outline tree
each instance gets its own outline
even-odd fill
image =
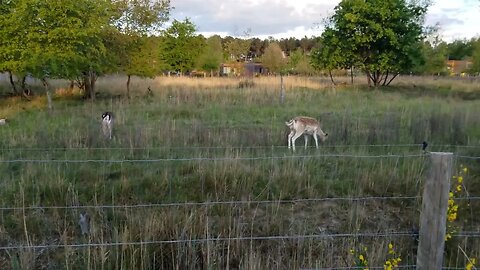
[[[269,71],[275,73],[284,73],[287,65],[287,62],[284,54],[278,43],[274,42],[269,44],[264,53],[261,59],[264,67],[268,68]]]
[[[205,71],[212,72],[219,69],[219,67],[223,60],[222,46],[221,41],[221,37],[217,35],[208,38],[205,42],[205,46],[203,51],[198,58],[197,67]]]
[[[475,40],[473,39],[471,40],[456,40],[452,42],[447,45],[448,49],[448,56],[449,60],[464,60],[472,56],[474,48],[474,44]]]
[[[119,33],[112,33],[114,43],[111,48],[113,49],[111,54],[118,62],[116,67],[121,71],[126,73],[127,77],[126,87],[127,89],[127,97],[130,98],[130,86],[131,76],[149,77],[153,77],[159,73],[162,67],[159,55],[159,40],[148,36],[153,33],[159,32],[164,23],[168,20],[171,9],[170,4],[170,0],[157,0],[153,1],[143,0],[116,0],[114,2],[116,9],[114,16],[114,24]]]
[[[473,49],[472,62],[472,66],[470,72],[470,73],[479,75],[478,74],[480,73],[480,38],[479,38],[474,42]]]
[[[7,69],[18,74],[30,74],[35,77],[42,79],[47,90],[48,88],[47,78],[65,78],[70,79],[80,75],[84,69],[95,67],[105,53],[105,48],[102,42],[101,35],[102,29],[107,28],[109,21],[108,10],[108,3],[103,1],[89,0],[67,0],[63,1],[57,0],[47,1],[25,0],[17,0],[15,1],[8,1],[9,5],[2,9],[2,34],[0,43],[7,45],[0,50],[3,52],[1,57],[9,60],[2,69]]]
[[[336,6],[334,15],[330,17],[325,31],[322,35],[326,51],[337,52],[332,46],[338,46],[340,59],[332,59],[326,63],[330,66],[340,68],[349,62],[365,71],[368,77],[375,86],[382,85],[387,85],[401,72],[409,72],[414,65],[416,60],[421,57],[418,44],[422,37],[422,25],[427,8],[427,4],[418,4],[414,1],[410,2],[403,0],[343,0]],[[323,53],[317,53],[317,57],[326,55]],[[321,63],[326,61],[317,59],[316,62]]]
[[[349,44],[343,43],[337,33],[331,29],[329,29],[323,33],[321,39],[319,43],[319,48],[313,50],[311,59],[311,63],[314,68],[318,70],[326,70],[329,75],[333,85],[336,85],[332,75],[332,70],[337,69],[343,69],[352,68],[355,62],[355,58],[353,54],[353,51]]]
[[[421,48],[422,53],[424,61],[415,69],[416,74],[417,73],[431,75],[447,75],[447,67],[446,62],[448,58],[447,53],[447,44],[444,42],[435,42],[432,44],[427,41],[422,43]]]
[[[250,49],[252,40],[245,38],[232,38],[228,40],[227,40],[225,44],[225,50],[227,57],[227,59],[240,62],[241,61],[246,61],[249,54]]]
[[[287,61],[286,61],[284,53],[277,42],[271,42],[265,50],[265,52],[262,58],[262,62],[265,67],[269,69],[270,72],[276,73],[280,74],[280,103],[284,104],[285,92],[283,82],[283,75],[286,71]]]
[[[176,20],[173,21],[171,26],[163,32],[163,37],[161,59],[166,65],[168,69],[182,73],[186,71],[194,70],[195,62],[204,45],[199,37],[195,35],[196,27],[189,19],[185,19],[183,22]]]

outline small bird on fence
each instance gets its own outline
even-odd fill
[[[427,149],[428,143],[425,141],[423,141],[422,146],[422,151],[425,153],[427,153],[426,147]]]
[[[89,213],[80,213],[79,219],[79,223],[82,235],[88,235],[90,232],[90,216],[87,214]]]

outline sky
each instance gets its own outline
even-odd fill
[[[197,32],[207,37],[217,33],[223,37],[228,35],[238,37],[252,37],[258,37],[262,39],[273,37],[277,39],[293,37],[297,38],[317,36],[321,35],[323,29],[321,25],[324,19],[333,14],[334,8],[340,1],[336,0],[171,0],[171,4],[174,8],[172,14],[172,18],[182,21],[187,18],[197,26]],[[469,39],[475,37],[480,37],[480,0],[433,0],[426,17],[426,25],[432,26],[438,24],[440,37],[448,42],[458,39]]]

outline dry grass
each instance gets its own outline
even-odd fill
[[[99,98],[94,103],[76,99],[82,92],[63,89],[69,85],[62,81],[51,81],[56,90],[53,112],[44,110],[46,98],[39,95],[37,109],[23,110],[19,104],[30,103],[5,99],[12,124],[0,128],[0,144],[3,149],[2,159],[89,160],[129,160],[199,158],[222,158],[226,160],[172,160],[167,162],[77,163],[0,163],[0,205],[21,207],[25,205],[106,205],[245,200],[251,203],[239,205],[183,206],[141,208],[86,208],[91,218],[91,234],[83,237],[78,224],[79,209],[67,209],[0,211],[0,246],[35,244],[103,243],[157,240],[186,240],[230,237],[325,234],[325,238],[284,240],[216,241],[106,247],[43,249],[0,252],[0,269],[289,269],[329,267],[351,267],[353,260],[348,250],[362,244],[369,247],[368,256],[371,266],[381,266],[387,255],[389,242],[394,241],[404,264],[415,264],[415,243],[410,237],[361,238],[333,238],[329,234],[373,231],[408,231],[418,220],[419,200],[346,202],[338,201],[258,204],[251,201],[308,198],[372,196],[419,196],[425,172],[425,158],[385,158],[379,159],[341,158],[287,158],[298,155],[335,154],[375,155],[382,154],[419,154],[419,147],[366,147],[361,144],[417,144],[425,139],[431,142],[430,150],[451,151],[467,155],[478,155],[478,149],[452,148],[438,146],[444,144],[480,144],[479,100],[466,101],[448,95],[442,98],[419,91],[415,87],[370,90],[361,85],[353,88],[344,86],[334,89],[325,78],[306,78],[286,77],[286,104],[279,104],[279,77],[253,78],[254,87],[238,88],[241,78],[208,78],[162,77],[151,80],[134,79],[132,85],[133,99],[122,98],[126,81],[124,77],[108,77],[98,80]],[[285,149],[287,131],[283,121],[299,113],[319,117],[331,137],[319,149],[299,150],[295,155]],[[107,108],[115,113],[114,140],[108,141],[100,136],[99,115]],[[475,161],[463,160],[470,170],[471,179],[465,184],[471,195],[478,193],[479,168]],[[477,201],[463,215],[462,225],[465,230],[478,230]],[[480,257],[478,239],[462,238],[457,241],[473,256]],[[464,266],[464,260],[457,254],[450,253],[445,256],[449,266]],[[270,156],[286,158],[249,160],[240,158]],[[148,85],[154,96],[147,96]]]

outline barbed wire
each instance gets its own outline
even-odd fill
[[[70,147],[38,148],[0,148],[0,151],[61,151],[72,150],[77,151],[100,150],[144,150],[177,149],[284,149],[288,147],[285,145],[271,145],[267,146],[165,146],[143,147]],[[421,147],[423,144],[338,144],[334,145],[322,145],[322,148],[361,147]],[[430,145],[430,147],[439,147],[462,148],[480,148],[480,145],[450,145]]]
[[[29,245],[7,246],[1,246],[0,250],[31,249],[54,248],[75,248],[98,247],[106,247],[130,245],[135,245],[170,244],[198,243],[213,242],[245,241],[279,240],[305,240],[310,239],[333,238],[365,237],[411,237],[413,232],[365,232],[363,233],[349,233],[327,234],[296,235],[265,236],[250,236],[228,237],[216,237],[196,239],[185,239],[163,240],[131,241],[133,242],[115,242],[93,243],[63,244],[49,244]]]
[[[479,160],[480,158],[480,156],[471,156],[459,155],[455,155],[456,158],[463,159]]]
[[[279,160],[294,159],[317,158],[359,158],[366,159],[370,158],[374,159],[383,158],[405,158],[422,157],[426,155],[422,154],[407,154],[403,155],[399,154],[379,155],[365,155],[343,154],[322,154],[318,155],[303,155],[281,156],[244,157],[199,157],[177,158],[142,159],[49,159],[22,159],[0,160],[0,163],[154,163],[163,162],[186,161],[216,161],[251,160]]]
[[[233,201],[188,202],[165,203],[149,204],[119,205],[82,205],[60,206],[36,206],[16,207],[6,206],[0,207],[0,211],[29,210],[38,210],[57,209],[61,210],[74,209],[93,209],[100,208],[113,209],[118,208],[122,209],[141,208],[150,208],[173,207],[193,207],[210,206],[223,205],[262,204],[285,204],[308,203],[338,201],[349,201],[353,202],[357,201],[380,200],[411,200],[420,199],[422,196],[397,196],[387,197],[373,196],[371,197],[341,197],[319,198],[294,199],[290,200],[265,200],[253,201],[249,200]]]
[[[100,247],[133,246],[138,246],[160,244],[178,244],[195,243],[218,242],[243,241],[258,241],[287,240],[291,241],[294,240],[322,239],[323,238],[349,238],[354,237],[358,238],[362,237],[366,238],[385,237],[416,237],[418,234],[410,232],[374,232],[352,233],[321,234],[301,235],[288,235],[266,236],[250,236],[228,237],[215,237],[195,239],[184,239],[162,240],[130,241],[132,242],[114,242],[92,243],[60,244],[49,244],[27,245],[5,246],[0,246],[0,250],[36,249],[61,248],[77,248]],[[480,231],[474,232],[460,232],[453,235],[451,237],[466,236],[480,238]]]
[[[269,145],[267,146],[167,146],[145,147],[66,147],[44,148],[0,148],[0,151],[23,151],[21,150],[30,151],[46,151],[51,150],[55,151],[74,150],[148,150],[171,149],[265,149],[278,148],[283,149],[289,147],[286,145]],[[341,145],[322,145],[323,148],[348,147],[419,147],[423,144],[361,144],[351,145],[343,144]]]

